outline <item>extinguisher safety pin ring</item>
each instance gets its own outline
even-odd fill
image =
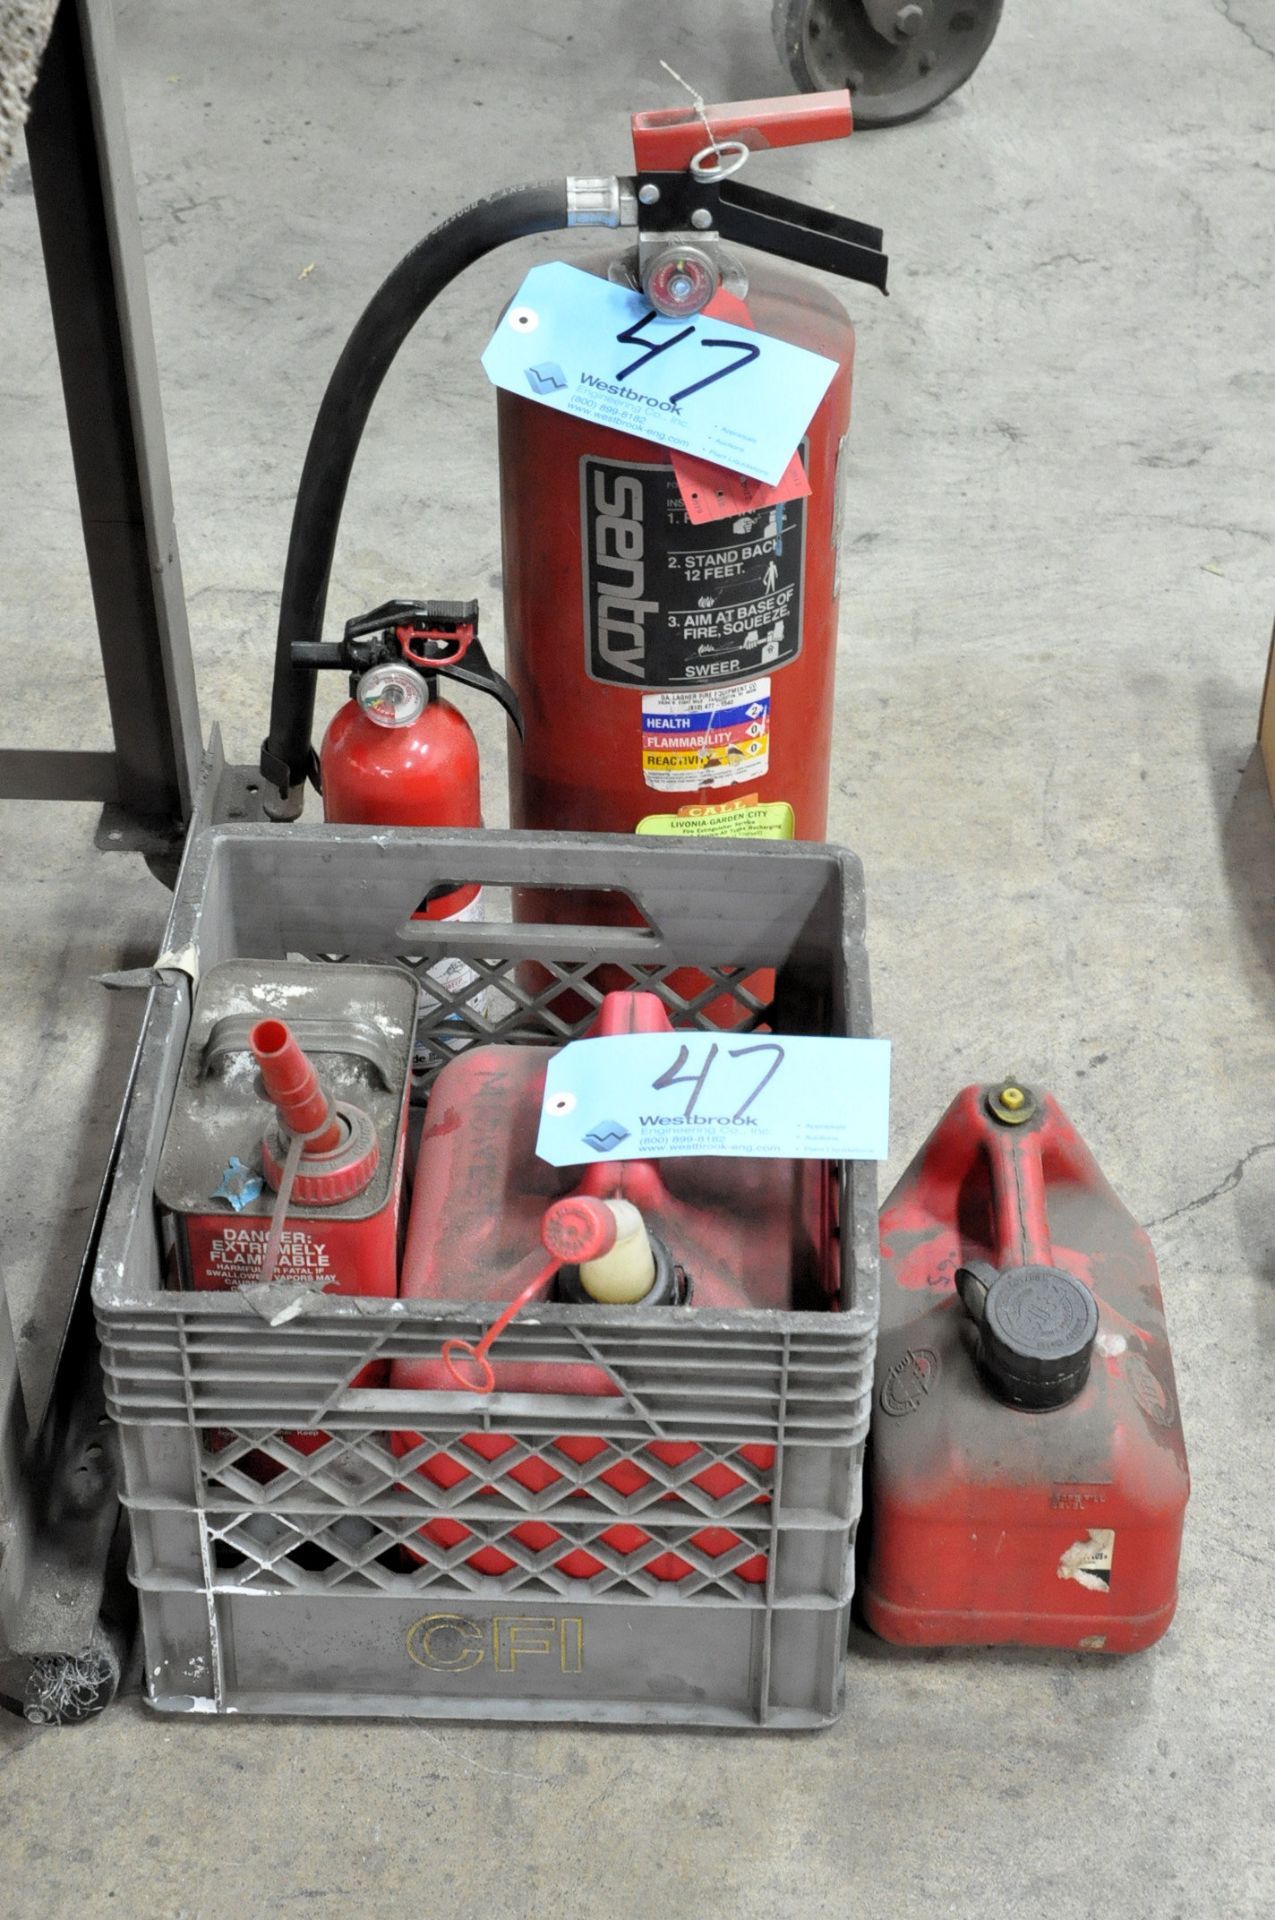
[[[719,143],[710,142],[694,154],[689,163],[689,172],[698,182],[718,183],[740,172],[749,159],[751,149],[744,142],[737,140],[727,140]]]
[[[406,622],[395,627],[395,636],[404,658],[415,666],[428,670],[449,666],[462,661],[476,639],[476,631],[472,622],[447,631]],[[434,653],[429,652],[431,646],[442,650]]]

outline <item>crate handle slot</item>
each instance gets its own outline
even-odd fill
[[[378,948],[431,962],[435,958],[476,958],[489,961],[502,945],[507,949],[513,936],[519,961],[595,960],[599,964],[655,964],[682,958],[659,931],[647,926],[598,926],[586,924],[547,924],[521,923],[506,919],[477,921],[421,921],[412,919],[398,927]]]
[[[615,937],[616,925],[608,919],[613,901],[629,936],[649,943],[664,938],[655,919],[632,889],[605,878],[594,881],[540,881],[520,868],[507,878],[503,868],[481,877],[470,876],[468,867],[459,862],[449,872],[469,877],[447,878],[432,882],[421,907],[401,929],[401,937],[436,934],[445,926],[449,932],[462,930],[465,922],[452,919],[431,922],[422,920],[422,907],[435,897],[461,893],[477,886],[483,890],[485,907],[481,920],[470,925],[484,928],[486,934],[514,929],[523,934],[528,925],[540,923],[538,910],[534,921],[510,911],[504,894],[530,889],[564,906],[567,914],[577,907],[594,918],[571,920],[569,927],[555,913],[548,924],[592,946]]]

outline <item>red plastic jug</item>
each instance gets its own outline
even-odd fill
[[[544,1263],[540,1234],[547,1210],[569,1193],[635,1203],[658,1251],[658,1285],[647,1298],[655,1304],[742,1309],[824,1304],[837,1284],[826,1169],[821,1163],[697,1158],[598,1164],[585,1169],[555,1168],[536,1158],[535,1145],[550,1049],[495,1045],[469,1050],[442,1069],[431,1094],[417,1167],[400,1288],[402,1299],[510,1301]],[[619,1389],[604,1368],[591,1364],[502,1361],[498,1342],[490,1354],[496,1392],[616,1397]],[[472,1431],[419,1463],[416,1470],[446,1489],[521,1444],[511,1432]],[[523,1486],[538,1493],[607,1450],[602,1436],[576,1433],[538,1447],[508,1471]],[[614,1461],[597,1476],[616,1493],[632,1495],[664,1470],[685,1468],[702,1450],[691,1441],[653,1441],[635,1458]],[[669,1031],[664,1005],[652,993],[608,993],[592,1032]],[[614,1552],[641,1554],[644,1573],[674,1583],[693,1571],[684,1558],[658,1549],[637,1526],[619,1523],[601,1536]],[[455,1394],[459,1382],[440,1357],[393,1363],[392,1386]],[[693,1484],[713,1498],[737,1491],[740,1476],[707,1455]],[[470,1530],[450,1515],[438,1515],[420,1530],[438,1546],[455,1546]],[[554,1561],[559,1571],[585,1579],[603,1570],[599,1561],[581,1547]],[[482,1546],[466,1562],[479,1573],[502,1573],[515,1564],[495,1546]],[[513,1530],[518,1542],[539,1552],[556,1537],[545,1521],[531,1520]],[[710,1555],[739,1544],[731,1528],[706,1526],[694,1539]],[[772,1466],[773,1448],[742,1447],[741,1457],[761,1470]],[[735,1569],[738,1577],[756,1583],[766,1578],[763,1554]],[[422,1446],[420,1434],[402,1430],[391,1437],[400,1456]],[[569,1269],[558,1278],[558,1298],[581,1299]]]
[[[963,1090],[899,1182],[881,1213],[882,1303],[873,1430],[869,1450],[869,1546],[864,1610],[870,1626],[889,1641],[923,1645],[1018,1644],[1129,1653],[1163,1635],[1174,1613],[1188,1470],[1159,1280],[1151,1246],[1052,1097],[1014,1084]]]

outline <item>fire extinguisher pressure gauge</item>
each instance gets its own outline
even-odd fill
[[[369,670],[359,681],[356,695],[359,707],[376,724],[389,728],[404,728],[417,720],[426,707],[429,697],[427,685],[422,676],[411,668],[402,664],[388,663]]]

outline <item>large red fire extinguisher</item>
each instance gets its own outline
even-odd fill
[[[767,253],[885,289],[880,230],[755,188],[735,177],[741,164],[762,149],[846,136],[852,128],[848,93],[634,115],[635,175],[512,189],[454,216],[402,260],[370,302],[337,364],[313,429],[295,509],[281,603],[270,733],[261,756],[276,818],[297,815],[311,758],[315,666],[329,664],[321,630],[335,539],[352,464],[374,396],[406,335],[443,288],[477,258],[524,234],[578,226],[634,229],[635,247],[598,270],[642,292],[657,314],[686,317],[706,309],[830,358],[837,369],[799,448],[810,493],[781,500],[749,488],[747,505],[700,525],[687,511],[668,450],[502,393],[499,414],[509,672],[527,723],[524,748],[511,741],[511,814],[515,824],[546,829],[757,832],[819,838],[825,830],[837,613],[838,463],[849,419],[853,334],[842,308],[818,284],[773,270],[756,256]],[[662,751],[668,731],[684,736],[677,754]]]
[[[810,495],[776,502],[771,488],[705,522],[690,517],[671,450],[503,391],[498,396],[507,666],[523,707],[527,732],[510,765],[511,822],[532,828],[689,833],[731,830],[813,839],[825,835],[838,611],[837,555],[840,458],[850,418],[854,331],[840,303],[819,284],[726,247],[723,197],[729,192],[696,164],[711,138],[729,157],[733,143],[782,145],[846,135],[852,128],[848,97],[824,96],[808,115],[800,102],[709,109],[708,115],[649,113],[633,117],[639,230],[636,252],[611,265],[669,318],[710,310],[835,361],[837,370],[799,448]],[[763,220],[731,235],[764,248],[769,238]],[[765,195],[745,197],[740,211],[767,213]]]

